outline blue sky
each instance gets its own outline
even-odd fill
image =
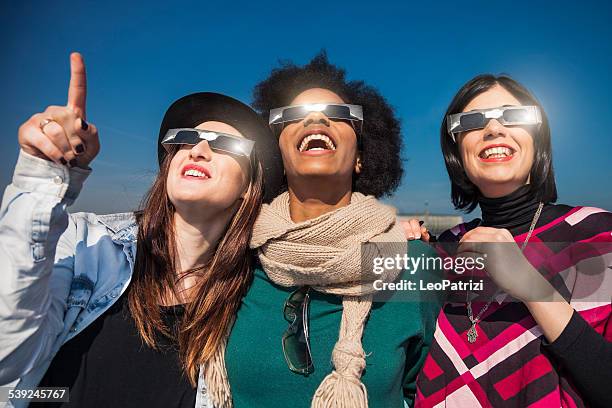
[[[438,144],[438,127],[449,101],[462,84],[475,75],[486,72],[510,74],[533,91],[545,107],[551,123],[555,166],[560,202],[576,205],[592,205],[612,209],[612,187],[609,157],[612,151],[609,122],[612,117],[612,7],[609,2],[520,1],[506,2],[479,1],[419,2],[277,2],[108,2],[3,2],[0,8],[0,57],[1,121],[0,184],[8,185],[18,153],[17,130],[21,122],[50,104],[65,105],[69,71],[69,52],[78,51],[84,55],[88,72],[88,119],[100,128],[102,151],[93,164],[94,171],[73,209],[105,213],[135,209],[156,172],[156,138],[162,115],[173,100],[194,91],[218,91],[250,103],[252,87],[284,58],[303,64],[324,47],[332,62],[346,68],[350,79],[362,79],[378,88],[395,108],[403,123],[405,174],[402,185],[390,202],[403,212],[422,211],[427,200],[431,212],[452,213],[447,176]]]

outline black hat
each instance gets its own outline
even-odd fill
[[[199,92],[182,97],[173,103],[167,110],[161,123],[158,142],[158,161],[160,166],[167,152],[162,145],[161,141],[169,129],[184,127],[194,127],[206,121],[219,121],[230,125],[238,130],[245,138],[255,141],[255,148],[256,156],[263,167],[264,189],[264,202],[270,202],[279,192],[284,180],[282,159],[280,153],[277,138],[273,136],[268,126],[258,114],[247,105],[235,99],[222,94],[207,92]]]

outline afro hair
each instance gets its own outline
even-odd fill
[[[316,88],[324,88],[337,94],[348,104],[362,105],[364,114],[360,157],[362,165],[361,172],[353,175],[353,190],[368,195],[372,195],[378,198],[391,195],[399,186],[403,172],[401,156],[402,141],[400,123],[392,107],[377,90],[361,81],[347,81],[345,70],[330,63],[325,51],[321,51],[307,64],[300,67],[291,62],[283,61],[280,67],[274,69],[268,77],[255,86],[253,93],[253,107],[260,112],[267,122],[270,109],[290,105],[293,99],[305,90]]]

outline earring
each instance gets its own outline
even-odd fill
[[[362,165],[361,158],[359,157],[357,157],[356,166],[355,164],[355,169],[356,173],[360,173],[361,169],[362,169]]]

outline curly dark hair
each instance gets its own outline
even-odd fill
[[[253,106],[267,121],[270,109],[290,105],[292,100],[303,91],[314,88],[324,88],[336,93],[347,103],[363,106],[364,117],[361,146],[361,156],[362,168],[360,174],[354,174],[352,190],[368,195],[372,195],[378,198],[391,195],[399,186],[403,172],[402,161],[400,157],[402,145],[400,122],[396,116],[393,108],[377,90],[361,81],[347,81],[345,70],[330,63],[325,51],[321,51],[307,64],[301,67],[289,61],[280,61],[280,67],[273,69],[269,77],[257,84],[253,91]]]

